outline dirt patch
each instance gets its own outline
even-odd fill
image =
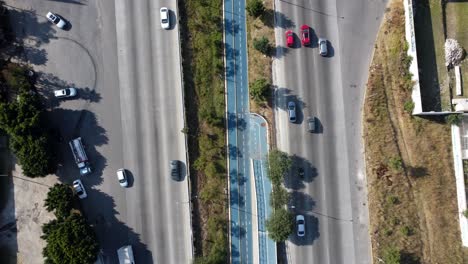
[[[421,119],[410,115],[407,106],[411,98],[411,85],[406,78],[408,69],[404,29],[404,12],[401,0],[394,0],[390,4],[378,36],[370,69],[367,92],[364,108],[364,135],[369,195],[370,231],[374,263],[378,263],[378,258],[384,258],[385,253],[390,248],[397,248],[401,255],[403,263],[462,263],[463,259],[456,201],[455,179],[453,170],[450,127],[440,120]]]
[[[275,42],[274,28],[271,26],[274,24],[273,9],[273,0],[265,0],[264,4],[266,11],[260,17],[256,18],[249,16],[247,18],[247,35],[248,57],[248,69],[249,67],[248,78],[250,83],[256,80],[263,78],[267,79],[269,83],[272,83],[272,57],[264,55],[253,47],[253,39],[259,39],[265,36],[273,45]],[[270,145],[274,146],[275,137],[273,132],[274,124],[274,119],[272,105],[273,96],[270,96],[265,104],[257,104],[254,100],[250,100],[250,111],[262,115],[267,121],[269,125],[269,141]],[[272,86],[270,94],[274,93]]]

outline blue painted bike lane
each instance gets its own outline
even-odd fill
[[[245,13],[245,1],[231,0],[224,0],[224,13],[226,65],[227,105],[227,116],[229,157],[228,164],[229,164],[230,198],[231,263],[253,263],[253,250],[252,237],[250,184],[249,177],[250,177],[248,151],[248,131],[245,130],[249,125],[249,102],[247,72],[247,59]]]

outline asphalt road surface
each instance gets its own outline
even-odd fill
[[[275,95],[277,135],[278,148],[294,155],[294,166],[286,181],[286,185],[292,192],[293,200],[289,208],[296,214],[304,214],[306,219],[306,236],[302,238],[292,235],[287,244],[287,252],[286,256],[288,263],[347,264],[371,263],[368,224],[367,194],[361,142],[361,109],[368,69],[377,32],[387,1],[359,0],[310,0],[306,1],[290,0],[275,0],[276,10],[276,22],[275,33],[278,47],[274,70],[274,80],[277,87]],[[308,24],[312,29],[313,45],[309,47],[301,47],[299,27],[303,24]],[[285,109],[288,101],[295,101],[298,106],[298,122],[294,124],[289,123]],[[328,38],[329,57],[322,57],[318,54],[317,41],[318,37]],[[284,32],[291,28],[296,34],[296,47],[286,48]],[[307,133],[307,119],[316,115],[318,122],[318,133]],[[297,172],[298,167],[303,167],[306,173],[304,179],[300,179]]]
[[[183,162],[182,170],[185,171],[186,158],[183,115],[183,104],[181,83],[178,30],[176,16],[176,1],[131,1],[127,0],[105,1],[57,1],[7,0],[18,40],[24,44],[23,59],[28,61],[37,72],[39,89],[47,99],[51,117],[64,140],[60,156],[61,162],[58,174],[61,181],[70,183],[74,179],[80,177],[66,141],[77,136],[82,137],[94,170],[93,174],[81,178],[89,195],[82,203],[86,217],[96,230],[102,250],[100,260],[104,263],[117,263],[116,249],[129,243],[134,247],[136,263],[190,263],[192,259],[192,249],[187,178],[184,172],[183,181],[176,182],[170,179],[169,160],[176,159]],[[53,90],[71,86],[78,87],[78,98],[71,100],[57,101],[52,97]],[[44,18],[47,11],[56,12],[69,22],[68,30],[58,29]],[[162,5],[171,9],[171,30],[163,30],[160,25],[159,9]],[[131,186],[125,189],[119,186],[115,172],[122,167],[128,170]]]

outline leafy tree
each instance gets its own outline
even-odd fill
[[[269,55],[272,48],[271,45],[266,37],[263,37],[259,39],[255,38],[253,40],[253,45],[255,49],[266,55]]]
[[[384,252],[383,256],[383,260],[385,264],[400,264],[401,262],[401,254],[399,250],[394,247],[388,247]]]
[[[45,204],[46,210],[50,212],[54,211],[55,215],[59,220],[64,219],[69,216],[72,208],[73,197],[73,193],[69,185],[64,184],[60,184],[56,183],[53,187],[49,189],[49,191],[45,200]]]
[[[466,211],[465,209],[462,213],[467,219],[468,217],[468,208]]]
[[[447,123],[451,125],[459,125],[463,118],[463,115],[461,114],[450,114],[445,117]]]
[[[287,204],[289,200],[289,194],[287,190],[281,186],[274,185],[271,193],[270,200],[270,204],[273,208],[278,209]]]
[[[93,229],[88,225],[82,215],[75,213],[61,221],[62,220],[54,220],[43,225],[42,229],[44,234],[40,237],[47,241],[47,246],[43,249],[43,255],[47,264],[60,264],[64,263],[75,264],[86,264],[93,263],[96,261],[99,250],[99,246]]]
[[[266,222],[266,227],[269,235],[271,239],[277,242],[285,241],[289,236],[289,235],[293,233],[294,227],[294,222],[293,215],[285,209],[281,208],[274,211],[273,212],[270,217]]]
[[[268,176],[274,185],[280,185],[286,172],[291,168],[292,162],[291,158],[286,153],[276,149],[271,151],[270,150],[268,157]]]
[[[262,1],[260,0],[249,0],[247,3],[246,9],[249,15],[254,17],[258,17],[263,14],[263,13],[265,10],[265,8]]]
[[[255,102],[260,103],[267,100],[268,97],[270,92],[270,85],[266,79],[263,78],[255,80],[253,83],[250,84],[250,95],[254,100]]]
[[[389,167],[393,169],[394,171],[399,172],[403,170],[403,163],[402,158],[398,156],[399,157],[391,157],[388,162]]]

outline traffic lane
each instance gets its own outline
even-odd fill
[[[167,178],[169,159],[179,159],[186,165],[183,134],[177,137],[175,131],[179,132],[183,129],[180,76],[178,61],[178,49],[168,47],[177,47],[177,25],[171,30],[165,31],[160,28],[159,16],[149,15],[154,13],[159,14],[160,5],[152,4],[131,5],[127,2],[119,2],[119,9],[122,13],[115,15],[129,20],[119,25],[120,39],[122,49],[119,49],[119,65],[122,69],[121,82],[126,89],[122,91],[133,100],[122,100],[122,106],[129,110],[129,117],[135,116],[136,124],[123,121],[124,131],[128,130],[127,145],[129,150],[127,159],[130,167],[134,167],[139,178],[128,192],[127,207],[127,219],[151,250],[151,255],[145,257],[145,261],[151,261],[155,258],[166,263],[188,262],[191,258],[190,237],[191,232],[184,229],[190,226],[188,213],[183,213],[176,209],[188,211],[188,207],[178,206],[174,201],[187,202],[188,198],[187,184],[174,184]],[[134,17],[124,16],[128,13],[135,13]],[[175,243],[177,238],[181,238],[184,242]],[[148,33],[148,22],[153,30]],[[170,4],[169,9],[176,10]],[[135,15],[139,18],[134,20]]]
[[[295,77],[299,80],[308,80],[305,82],[309,84],[313,84],[315,83],[315,87],[317,87],[317,89],[333,89],[333,86],[337,87],[336,83],[330,87],[329,82],[330,84],[330,80],[326,82],[321,82],[321,83],[314,82],[314,78],[317,79],[316,75],[320,75],[321,70],[327,71],[318,63],[317,67],[313,72],[311,75],[309,70],[308,72],[307,66],[301,69],[306,70],[307,70],[306,73],[301,76],[293,76]],[[292,143],[292,147],[291,148],[303,153],[304,153],[303,147],[309,144],[303,144],[304,142],[299,141],[295,141],[295,145],[293,141]],[[316,246],[315,248],[319,252],[315,252],[322,255],[318,257],[318,259],[329,258],[327,255],[331,255],[326,251],[328,251],[325,246],[322,250],[318,247],[320,246]],[[324,222],[324,224],[320,225],[319,226],[320,229],[325,230],[325,232],[320,232],[320,234],[324,233],[326,237],[327,235],[332,232],[327,232],[330,230],[336,230],[335,227],[331,226],[327,228]],[[329,31],[320,23],[318,23],[311,26],[315,28],[315,32],[325,32]],[[338,107],[343,104],[341,103],[343,102],[338,102],[338,105],[332,103],[332,102],[328,103],[328,104],[324,102],[326,100],[320,99],[320,102],[317,102],[319,100],[314,100],[318,103],[324,104],[324,103],[329,106],[327,107],[334,108]],[[333,195],[332,197],[328,197],[327,201],[331,201],[327,206],[323,206],[327,208],[331,207],[335,204],[332,199],[335,197]],[[339,241],[341,232],[337,232],[331,237],[338,237],[338,239],[332,239],[335,241]],[[304,83],[298,85],[298,89],[301,90],[306,90],[306,94],[308,90],[304,89]],[[296,12],[295,17],[303,17],[306,15],[300,14],[296,14],[299,12]],[[297,57],[296,56],[295,61],[303,59],[306,56],[301,56],[303,57]],[[321,165],[317,165],[317,169],[320,176]],[[333,246],[333,241],[329,241],[331,242],[325,242],[325,245],[330,244],[332,244],[332,248]],[[299,65],[307,65],[308,62],[301,62],[303,63],[299,63]],[[321,208],[320,203],[320,201],[317,205],[317,210]],[[294,135],[289,138],[296,138],[301,135]],[[325,185],[327,186],[331,184],[324,184],[323,182],[321,190]],[[313,96],[314,99],[321,98],[318,96]],[[326,240],[327,239],[322,236],[319,240],[320,242],[320,239]],[[331,43],[333,42],[333,37],[329,37],[327,38],[332,40]],[[290,70],[292,65],[290,65],[286,67]],[[309,96],[305,94],[304,98],[309,98]],[[336,142],[331,142],[330,141],[331,145],[336,144]],[[290,80],[289,83],[294,83],[294,80]],[[334,260],[333,259],[331,260],[324,260],[327,261],[331,261],[332,264]],[[318,59],[323,59],[317,56],[312,58],[314,58],[314,59],[318,57]],[[332,172],[332,177],[337,174]],[[322,124],[326,127],[329,127],[325,124]],[[317,33],[318,34],[322,36],[323,36],[323,34]],[[315,76],[312,80],[311,76]],[[304,78],[304,77],[309,76],[309,78]],[[314,106],[309,106],[310,109]],[[324,128],[328,130],[325,131],[331,131],[327,129],[329,128]],[[322,251],[325,251],[323,255],[322,252]],[[327,86],[323,85],[327,83]],[[338,96],[339,99],[342,96]],[[317,179],[318,182],[321,179]],[[334,185],[334,182],[330,183]],[[342,185],[346,187],[346,184]],[[340,79],[336,77],[335,77],[333,78]],[[330,95],[333,96],[337,96],[335,95]],[[338,39],[337,37],[334,39]],[[327,118],[323,118],[324,120]],[[306,74],[309,73],[310,75]],[[290,131],[289,133],[291,133],[291,130]],[[326,108],[325,111],[327,111]],[[339,63],[334,63],[337,64]],[[320,67],[322,68],[317,68]],[[327,122],[322,122],[325,123]],[[306,197],[308,196],[303,196]],[[290,128],[291,129],[291,125]]]

